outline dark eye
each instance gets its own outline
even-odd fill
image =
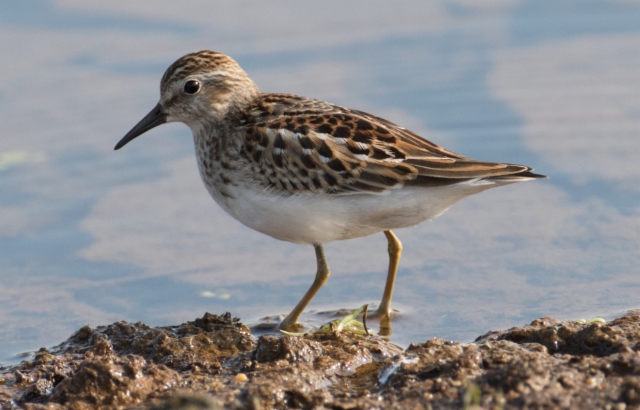
[[[200,89],[200,84],[198,81],[194,80],[190,80],[185,83],[184,90],[185,94],[193,94],[197,93]]]

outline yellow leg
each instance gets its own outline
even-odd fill
[[[323,250],[322,245],[315,245],[315,250],[317,262],[317,273],[314,282],[301,300],[286,318],[282,321],[278,327],[280,329],[287,329],[297,324],[299,317],[310,302],[319,290],[326,282],[330,275],[330,271]]]
[[[382,299],[378,308],[374,313],[374,315],[384,318],[390,318],[391,308],[391,303],[394,286],[400,259],[403,247],[399,239],[394,235],[392,231],[384,231],[388,241],[389,265],[388,274]]]

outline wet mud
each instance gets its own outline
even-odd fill
[[[530,325],[486,333],[471,343],[460,343],[436,338],[401,349],[379,337],[336,331],[302,336],[272,335],[253,336],[249,328],[227,313],[221,316],[210,314],[178,326],[152,328],[141,323],[120,322],[95,328],[83,327],[61,344],[49,349],[41,348],[30,360],[0,368],[0,407],[6,409],[92,409],[96,408],[179,409],[269,409],[274,408],[325,409],[459,409],[558,409],[619,409],[640,408],[640,311],[633,311],[610,322],[562,322],[546,317],[533,321]]]

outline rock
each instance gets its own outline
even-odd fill
[[[158,366],[153,363],[147,363],[145,359],[136,355],[127,355],[123,357],[112,355],[90,357],[81,362],[75,372],[56,386],[51,397],[51,401],[66,405],[80,403],[92,407],[118,407],[136,405],[140,404],[153,393],[163,392],[177,387],[181,379],[179,374],[163,365]]]
[[[348,409],[383,408],[452,408],[554,408],[574,409],[597,408],[620,409],[640,406],[640,315],[633,311],[608,323],[561,322],[550,318],[537,319],[527,326],[489,332],[470,343],[460,343],[436,338],[401,349],[379,337],[343,333],[310,334],[300,337],[281,335],[264,335],[255,340],[247,327],[227,314],[220,316],[209,314],[180,326],[152,328],[141,323],[119,322],[93,329],[87,326],[80,329],[65,342],[51,349],[40,349],[32,360],[0,369],[0,405],[4,408],[54,409],[133,408],[164,409],[208,409],[335,408]]]

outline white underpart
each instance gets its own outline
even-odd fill
[[[280,240],[304,244],[318,244],[366,236],[382,231],[412,226],[440,215],[456,202],[464,197],[498,185],[480,185],[458,184],[447,187],[426,188],[397,186],[391,196],[388,189],[385,194],[379,195],[366,193],[345,195],[306,192],[294,195],[280,195],[271,190],[255,187],[230,186],[226,188],[233,198],[225,197],[215,190],[212,184],[205,183],[209,192],[217,203],[234,218],[250,228]],[[200,174],[206,182],[206,176]]]
[[[439,216],[458,200],[493,187],[515,182],[498,180],[494,183],[481,179],[440,187],[409,187],[399,184],[378,194],[370,193],[331,194],[320,192],[304,192],[297,194],[284,194],[272,189],[267,189],[254,180],[253,169],[240,170],[238,185],[225,185],[226,196],[221,194],[216,186],[220,183],[218,176],[207,172],[209,148],[196,142],[196,154],[201,177],[210,195],[227,213],[248,227],[280,240],[304,244],[318,244],[366,236],[386,230],[412,226]]]

